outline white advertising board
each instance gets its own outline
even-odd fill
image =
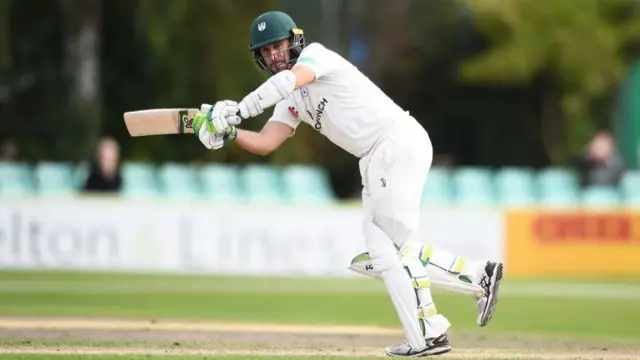
[[[366,250],[362,229],[362,214],[360,208],[343,206],[328,207],[250,206],[229,207],[197,202],[78,198],[80,199],[0,200],[0,268],[36,268],[176,272],[199,272],[223,274],[245,274],[334,276],[353,275],[347,268],[352,257]],[[503,222],[501,212],[491,210],[425,210],[415,240],[434,243],[458,254],[474,258],[502,258]]]

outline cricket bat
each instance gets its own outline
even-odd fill
[[[183,134],[194,134],[193,121],[195,114],[200,110],[193,108],[159,108],[157,109],[150,109],[124,112],[124,121],[130,135],[134,137],[160,135]]]

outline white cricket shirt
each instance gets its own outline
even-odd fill
[[[411,121],[408,114],[394,102],[353,65],[341,56],[318,43],[312,43],[303,49],[297,63],[309,66],[317,76],[315,81],[294,91],[288,98],[276,104],[272,116],[269,120],[285,123],[295,130],[301,122],[305,122],[339,147],[359,158],[363,157],[389,129],[397,119]]]

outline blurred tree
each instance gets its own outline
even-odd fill
[[[273,1],[255,3],[250,1],[206,0],[181,1],[163,0],[113,0],[105,3],[105,65],[103,71],[106,89],[106,98],[110,106],[106,131],[124,138],[129,137],[122,121],[122,112],[130,110],[159,107],[199,107],[201,103],[211,103],[223,99],[232,99],[238,101],[262,81],[261,74],[254,65],[248,49],[250,24],[260,12],[269,8]],[[124,152],[131,160],[171,161],[212,160],[221,162],[251,159],[259,160],[230,144],[220,151],[207,152],[193,136],[165,136],[130,139],[124,147]],[[259,128],[259,119],[245,122],[242,127]]]
[[[0,27],[0,63],[2,116],[8,119],[0,127],[1,137],[14,139],[19,145],[21,156],[27,159],[52,160],[79,160],[85,158],[91,151],[100,127],[101,101],[99,75],[100,57],[99,50],[100,28],[100,0],[83,1],[65,0],[43,2],[34,0],[6,1],[0,3],[0,17],[4,18]]]
[[[193,107],[223,99],[239,100],[268,77],[254,66],[248,47],[250,22],[263,11],[279,9],[289,12],[305,31],[309,41],[320,41],[353,61],[402,107],[410,111],[430,132],[437,154],[451,155],[460,165],[547,165],[539,129],[544,129],[549,151],[559,163],[567,153],[581,145],[585,134],[610,112],[616,95],[610,88],[626,64],[624,45],[638,34],[636,4],[626,0],[570,0],[560,3],[543,0],[535,2],[489,0],[482,2],[466,0],[398,0],[384,7],[370,6],[367,0],[332,0],[326,3],[277,0],[258,2],[250,0],[93,0],[86,2],[78,0],[0,0],[0,140],[9,136],[19,141],[22,155],[30,159],[86,159],[91,143],[101,133],[113,135],[121,142],[124,158],[133,160],[168,161],[268,162],[279,164],[295,162],[322,164],[329,170],[340,195],[357,194],[360,188],[357,160],[305,125],[278,151],[265,158],[249,154],[230,142],[222,151],[207,152],[193,136],[130,138],[122,121],[123,111],[154,107]],[[263,116],[243,122],[242,127],[258,131],[271,114],[271,108]],[[486,40],[491,43],[487,52],[458,66],[460,62],[484,50]],[[590,121],[583,121],[581,116],[591,116]]]
[[[0,0],[0,118],[7,117],[5,114],[5,105],[8,103],[10,90],[8,85],[12,64],[11,47],[10,16],[10,4],[11,0]],[[0,141],[9,137],[5,128],[0,126]]]
[[[0,74],[8,71],[11,64],[11,54],[10,47],[11,49],[10,32],[9,22],[10,6],[10,0],[0,0]]]
[[[368,9],[368,34],[373,42],[371,60],[376,62],[371,75],[382,88],[401,106],[409,111],[428,131],[433,142],[436,164],[441,165],[440,158],[448,164],[459,165],[504,166],[540,166],[546,163],[540,139],[529,130],[537,118],[533,106],[536,94],[535,89],[530,86],[519,85],[504,89],[493,85],[481,85],[461,83],[457,77],[457,68],[459,63],[483,50],[485,45],[482,38],[475,29],[468,10],[458,2],[447,0],[403,0],[392,9]],[[402,21],[387,21],[390,11],[394,11],[394,18]],[[528,129],[523,134],[522,128]]]
[[[487,51],[464,62],[460,68],[460,78],[465,82],[496,85],[537,84],[545,90],[542,100],[542,130],[548,153],[554,163],[563,163],[570,154],[578,151],[601,121],[593,117],[592,106],[618,82],[628,63],[625,54],[626,46],[640,38],[640,3],[634,0],[536,0],[489,0],[485,1],[461,0],[472,12],[478,28],[488,37],[492,45]]]
[[[20,156],[25,159],[45,159],[60,158],[65,155],[58,146],[58,134],[64,126],[59,126],[66,118],[64,103],[62,75],[60,69],[62,58],[62,23],[60,14],[61,10],[58,1],[12,0],[3,2],[2,15],[7,22],[3,24],[8,30],[8,38],[0,47],[6,50],[5,70],[0,70],[1,86],[0,115],[3,119],[0,123],[0,138],[10,138],[18,143]]]
[[[51,135],[55,138],[52,150],[57,158],[64,158],[77,161],[87,158],[93,151],[94,145],[97,141],[101,127],[102,103],[100,74],[101,58],[100,50],[101,28],[101,10],[102,0],[59,0],[64,26],[64,36],[62,40],[63,54],[63,64],[61,69],[64,77],[64,85],[68,109],[65,118],[60,120],[56,125],[60,129]]]
[[[190,71],[190,89],[192,93],[189,102],[198,108],[201,103],[212,103],[219,100],[230,99],[238,102],[247,94],[267,79],[266,75],[259,71],[253,62],[253,57],[249,50],[251,22],[264,11],[272,10],[277,2],[273,0],[257,2],[249,0],[200,0],[196,2],[188,2],[187,13],[188,21],[185,25],[187,39],[191,39],[192,46],[189,50],[189,62],[187,66]],[[225,150],[209,153],[208,158],[217,161],[263,161],[268,160],[252,155],[229,142]],[[264,122],[270,116],[271,108],[258,118],[245,121],[241,127],[258,131]],[[199,151],[203,151],[200,144]]]
[[[111,0],[104,2],[103,58],[104,62],[102,73],[105,102],[109,104],[109,108],[105,110],[105,125],[103,131],[120,139],[123,143],[123,154],[126,159],[141,161],[180,161],[188,159],[195,148],[189,144],[190,136],[171,136],[130,138],[122,119],[123,112],[133,110],[167,107],[196,107],[190,99],[193,94],[190,83],[191,69],[189,62],[189,49],[193,45],[186,33],[187,17],[187,7],[191,2],[183,1],[149,0]]]

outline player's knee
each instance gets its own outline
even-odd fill
[[[370,221],[365,221],[363,225],[367,248],[373,265],[379,272],[383,272],[395,266],[400,266],[400,260],[398,254],[398,250],[392,241],[378,225]]]
[[[401,265],[399,253],[414,231],[415,226],[410,226],[405,222],[385,216],[375,215],[373,219],[365,221],[364,228],[368,251],[371,256],[374,267],[378,268],[381,272],[394,266]]]
[[[387,236],[395,245],[399,250],[405,244],[414,232],[416,226],[407,221],[404,221],[386,216],[382,215],[376,215],[373,221]]]

